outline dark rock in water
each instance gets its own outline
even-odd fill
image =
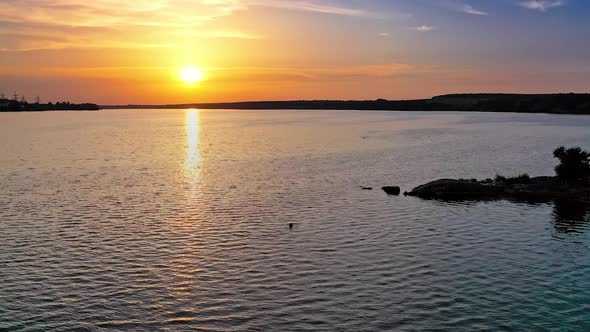
[[[293,223],[289,223],[289,229],[293,229],[294,228],[294,224]]]
[[[401,191],[400,187],[396,186],[384,186],[386,187],[382,187],[382,190],[386,192],[389,195],[397,196],[400,195]]]
[[[362,187],[362,190],[373,190],[373,188],[371,187]]]
[[[408,193],[409,196],[414,196],[422,198],[458,199],[469,198],[491,198],[500,195],[503,191],[501,187],[494,186],[466,180],[440,179],[417,187]]]
[[[583,181],[573,185],[564,183],[555,177],[541,177],[529,178],[526,182],[514,183],[510,183],[486,180],[482,181],[444,179],[433,181],[415,188],[406,195],[429,199],[456,200],[477,200],[500,199],[508,199],[532,201],[549,201],[563,199],[585,202],[590,202],[590,184]]]

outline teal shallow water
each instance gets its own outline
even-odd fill
[[[360,186],[401,185],[404,190],[439,177],[490,177],[498,173],[510,175],[526,170],[533,175],[551,174],[554,161],[550,159],[552,149],[560,144],[590,146],[590,118],[552,115],[318,111],[169,111],[105,111],[89,113],[48,113],[0,114],[0,327],[12,331],[67,330],[209,330],[232,331],[255,330],[371,331],[378,330],[590,330],[590,226],[588,208],[566,204],[529,204],[506,202],[438,202],[406,197],[388,197],[379,190],[363,191]],[[296,223],[293,232],[286,225]]]

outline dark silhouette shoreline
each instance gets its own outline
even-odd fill
[[[387,100],[383,99],[373,100],[310,100],[276,101],[260,101],[216,103],[171,104],[167,105],[101,105],[101,109],[183,109],[188,108],[211,109],[230,109],[263,110],[283,109],[288,110],[370,110],[393,111],[450,111],[483,112],[541,113],[558,114],[590,114],[590,94],[454,94],[438,96],[428,99],[406,100]]]
[[[569,184],[560,180],[558,177],[546,176],[532,177],[526,181],[514,183],[509,183],[496,181],[484,180],[442,179],[432,181],[417,187],[408,192],[404,193],[407,196],[412,196],[424,199],[433,199],[453,201],[460,201],[464,200],[477,201],[483,201],[507,199],[515,201],[538,202],[567,201],[582,204],[590,204],[590,187],[587,180],[574,184]]]
[[[97,111],[101,108],[96,104],[88,103],[76,104],[68,102],[46,103],[47,104],[39,103],[29,103],[25,101],[20,101],[4,99],[0,99],[0,112],[30,112],[53,111]]]
[[[259,101],[216,103],[171,104],[161,105],[99,105],[90,103],[76,104],[64,102],[42,104],[4,99],[0,99],[0,112],[62,111],[95,111],[101,109],[184,109],[188,108],[211,109],[276,110],[280,109],[289,110],[363,110],[386,111],[477,112],[537,113],[554,114],[571,114],[590,115],[590,94],[454,94],[438,96],[428,99],[404,100],[387,100],[383,99],[371,100],[303,100],[281,101]]]

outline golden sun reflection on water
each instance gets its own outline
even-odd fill
[[[188,109],[185,113],[185,127],[187,140],[186,149],[186,157],[184,165],[184,173],[186,179],[195,184],[199,182],[201,167],[200,140],[200,111],[196,109]]]

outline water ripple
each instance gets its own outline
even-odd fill
[[[504,201],[488,202],[442,202],[388,196],[379,190],[363,191],[360,186],[402,185],[405,189],[432,178],[459,176],[481,177],[527,169],[539,174],[549,173],[554,165],[541,152],[560,144],[582,144],[589,140],[587,126],[566,116],[538,115],[532,122],[529,115],[433,114],[416,113],[285,111],[105,111],[85,116],[70,113],[36,114],[1,114],[0,186],[0,330],[17,331],[58,330],[266,331],[485,330],[590,330],[590,299],[589,209],[561,202],[554,204],[527,204]]]

